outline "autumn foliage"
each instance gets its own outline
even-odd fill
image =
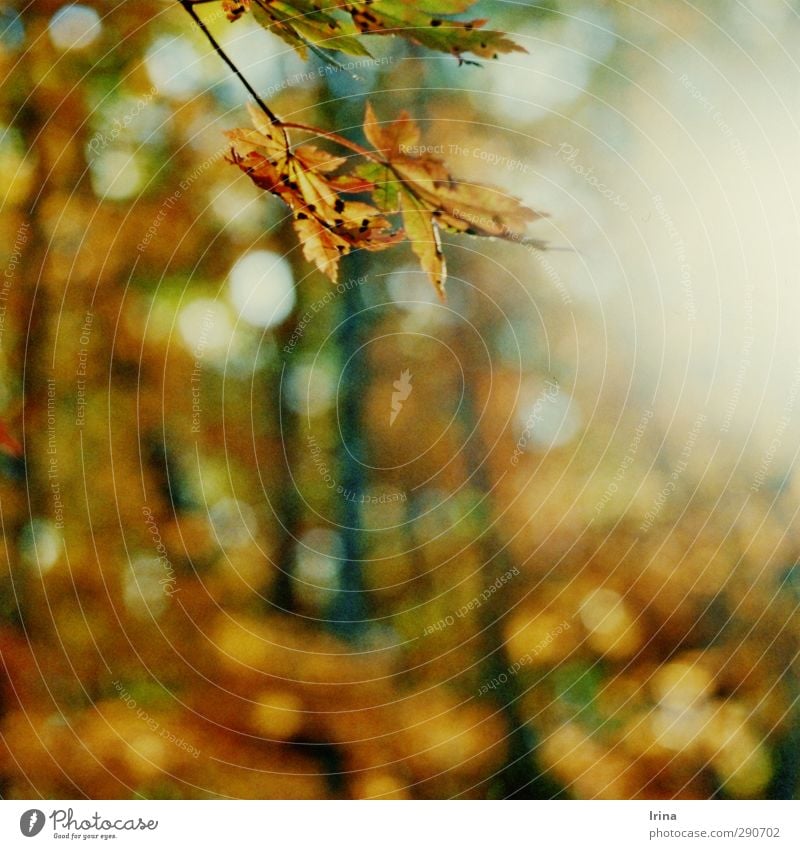
[[[726,450],[708,426],[686,463],[682,413],[670,393],[637,394],[627,364],[646,366],[645,348],[625,349],[623,299],[651,309],[645,277],[611,297],[614,273],[582,228],[605,220],[568,162],[550,156],[587,114],[587,97],[554,115],[508,114],[509,98],[475,96],[474,79],[497,93],[540,76],[514,52],[504,68],[491,57],[522,49],[470,12],[469,0],[99,3],[87,0],[101,22],[89,47],[65,48],[51,37],[61,1],[28,4],[18,48],[0,39],[5,119],[3,233],[30,232],[0,304],[5,431],[0,424],[0,798],[29,799],[745,798],[797,796],[799,546],[793,528],[799,484],[774,463],[757,493],[743,474],[713,464]],[[483,4],[502,8],[504,25],[545,47],[557,38],[538,24],[580,17],[567,4]],[[575,254],[532,252],[544,204]],[[253,89],[241,89],[219,54],[247,36]],[[396,47],[361,80],[334,62],[390,47]],[[658,516],[640,529],[678,463],[683,471]],[[586,91],[601,98],[618,75],[601,71]],[[602,5],[623,34],[623,4],[587,4],[593,15]],[[599,235],[627,263],[632,251],[608,230]],[[320,64],[299,75],[292,50]],[[624,69],[630,55],[597,66]],[[232,118],[248,97],[251,116]]]
[[[381,251],[407,239],[441,299],[445,297],[446,267],[439,231],[527,242],[526,226],[541,216],[495,188],[456,180],[442,160],[420,151],[420,128],[405,111],[394,120],[382,124],[368,102],[363,129],[371,150],[335,133],[282,121],[257,97],[258,107],[249,107],[255,129],[239,129],[227,133],[232,142],[229,160],[240,167],[258,186],[278,196],[289,206],[306,258],[336,282],[340,258],[354,250]],[[428,0],[418,5],[396,0],[340,4],[333,2],[266,2],[262,0],[224,0],[223,7],[230,22],[252,12],[256,19],[307,58],[309,48],[329,60],[331,51],[370,56],[358,34],[397,35],[436,50],[452,53],[462,62],[464,53],[495,59],[499,53],[525,50],[501,33],[484,30],[485,20],[457,21],[440,17],[467,11],[473,0]],[[293,148],[288,131],[293,128],[325,138],[350,151],[350,157],[337,156],[306,143]]]
[[[444,297],[446,266],[440,242],[439,230],[471,235],[503,238],[519,242],[526,242],[525,226],[540,216],[500,190],[454,179],[441,160],[428,154],[412,155],[419,148],[420,134],[417,124],[405,112],[389,125],[381,124],[368,103],[363,130],[374,150],[356,147],[356,157],[337,157],[308,144],[291,149],[285,127],[271,123],[255,106],[249,106],[255,129],[240,129],[227,133],[232,143],[230,161],[238,165],[259,186],[282,198],[292,210],[295,229],[302,242],[305,256],[335,282],[340,258],[355,248],[379,252],[407,238],[440,297]],[[342,144],[352,149],[355,145],[340,138]],[[353,198],[368,195],[370,202]]]
[[[234,21],[251,12],[257,21],[283,39],[305,58],[310,50],[325,50],[365,56],[370,55],[359,34],[399,36],[431,49],[453,54],[462,62],[464,54],[470,53],[483,58],[497,58],[499,54],[525,50],[502,33],[484,29],[487,20],[458,21],[449,16],[465,12],[474,4],[474,0],[428,0],[412,3],[401,0],[367,0],[353,3],[330,0],[288,0],[284,3],[273,0],[223,0],[223,6],[230,21]]]

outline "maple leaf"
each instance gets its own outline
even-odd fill
[[[385,249],[402,238],[402,233],[393,232],[391,222],[375,207],[363,201],[346,199],[341,195],[367,192],[374,187],[370,182],[353,174],[333,175],[348,161],[311,145],[299,145],[292,151],[285,129],[271,122],[253,106],[249,106],[255,129],[236,129],[225,134],[233,142],[229,159],[250,177],[255,184],[280,197],[292,210],[294,227],[302,242],[304,256],[335,282],[340,258],[355,248],[373,251]]]
[[[223,5],[229,20],[235,20],[251,9],[257,21],[283,39],[306,59],[308,48],[319,52],[318,47],[355,55],[370,55],[355,35],[396,35],[429,48],[455,55],[462,63],[464,55],[470,53],[483,58],[497,58],[500,53],[528,52],[502,33],[484,29],[486,19],[460,21],[447,17],[465,12],[474,5],[475,0],[358,0],[352,3],[345,0],[223,0]]]
[[[445,18],[441,16],[463,12],[475,4],[466,0],[425,0],[422,4],[405,0],[363,0],[363,2],[346,3],[344,8],[350,13],[357,28],[366,34],[397,35],[432,49],[453,54],[462,62],[464,53],[471,53],[483,58],[496,59],[500,53],[527,52],[522,46],[518,45],[502,33],[483,29],[487,22],[484,18],[464,22]]]
[[[294,227],[302,242],[304,255],[335,282],[341,257],[356,248],[379,252],[406,238],[441,300],[445,300],[446,262],[441,245],[440,230],[471,235],[499,238],[544,248],[544,243],[528,238],[525,231],[529,223],[543,216],[500,190],[480,184],[456,180],[447,169],[443,161],[427,153],[419,154],[420,127],[405,112],[386,126],[380,123],[368,102],[363,130],[375,153],[332,133],[322,133],[361,154],[367,161],[347,171],[349,160],[306,143],[291,149],[285,126],[315,131],[302,125],[285,125],[272,120],[253,106],[249,106],[255,129],[237,129],[226,133],[233,143],[229,160],[247,174],[257,185],[281,198],[292,210]],[[371,194],[372,203],[344,197],[349,194]],[[393,228],[390,216],[400,216],[403,229]]]
[[[528,238],[525,233],[528,224],[543,216],[525,206],[517,199],[489,186],[457,180],[451,176],[443,161],[429,154],[413,155],[419,148],[420,131],[417,125],[405,111],[392,123],[383,126],[378,120],[371,105],[367,102],[364,129],[366,137],[375,150],[380,153],[383,162],[370,162],[358,169],[360,175],[376,184],[375,203],[385,212],[401,211],[406,235],[440,297],[444,297],[446,274],[445,259],[440,246],[440,229],[477,236],[493,237],[543,247],[543,243]]]
[[[237,20],[244,14],[250,10],[251,0],[223,0],[222,6],[228,20],[232,22]]]
[[[353,55],[370,57],[369,52],[357,36],[359,31],[352,20],[337,13],[342,4],[316,2],[305,0],[251,0],[255,19],[263,26],[272,31],[290,45],[305,59],[309,49],[317,53],[326,61],[331,61],[329,56],[318,49],[332,50]]]
[[[441,246],[439,229],[430,211],[410,192],[401,189],[399,194],[405,234],[411,245],[412,250],[419,259],[423,269],[428,275],[440,299],[445,301],[446,261]]]

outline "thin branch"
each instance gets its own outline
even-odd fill
[[[363,156],[388,167],[389,165],[377,152],[371,151],[352,141],[336,133],[322,130],[318,128],[300,123],[294,122],[279,122],[283,128],[299,130],[311,133],[320,137],[326,138]]]
[[[274,125],[280,126],[281,122],[260,97],[230,58],[226,54],[197,13],[193,7],[197,4],[191,0],[180,0],[181,4],[204,34],[214,49],[242,83],[248,92],[252,96],[259,107]]]

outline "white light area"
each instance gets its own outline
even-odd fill
[[[387,289],[392,300],[405,310],[426,312],[435,311],[438,306],[438,298],[434,289],[426,275],[416,266],[410,265],[399,269],[391,274],[386,281]]]
[[[692,707],[677,709],[671,709],[660,706],[654,710],[650,717],[652,732],[658,744],[677,752],[686,752],[693,745],[702,745],[703,739],[703,733],[707,731],[712,722],[715,711],[714,707],[704,705],[699,708]]]
[[[302,592],[319,601],[338,586],[338,576],[343,550],[343,546],[339,534],[325,529],[315,528],[303,535],[296,548],[296,561],[294,573]]]
[[[230,348],[234,333],[233,313],[226,303],[208,298],[196,298],[181,309],[178,318],[178,328],[187,349],[192,356],[201,361],[206,357],[215,360],[224,359]]]
[[[51,18],[48,27],[49,38],[55,47],[62,50],[76,50],[85,48],[92,44],[101,33],[102,27],[99,15],[95,9],[79,4],[70,4],[60,8]]]
[[[546,255],[572,292],[593,293],[594,314],[581,331],[581,367],[585,379],[625,386],[630,380],[640,395],[655,398],[656,413],[664,413],[680,445],[701,409],[709,415],[705,431],[727,434],[725,440],[749,439],[742,463],[756,469],[769,449],[768,478],[780,479],[787,462],[793,462],[800,434],[800,336],[795,329],[800,303],[800,171],[794,166],[800,141],[800,124],[797,111],[798,71],[793,57],[800,30],[796,17],[756,37],[759,28],[731,8],[730,18],[720,17],[718,30],[698,13],[683,22],[687,43],[678,38],[653,41],[651,59],[639,65],[634,81],[599,81],[591,117],[565,118],[552,133],[580,151],[572,164],[554,150],[539,157],[554,183],[553,195],[538,202],[571,240],[575,252]],[[630,206],[625,214],[573,169],[576,163],[590,170]],[[736,46],[742,37],[752,44],[753,63],[748,69],[738,48],[721,49],[721,42]],[[729,463],[731,454],[720,451],[715,463]],[[609,134],[596,134],[596,127],[611,127]],[[542,288],[549,286],[546,275],[538,273]]]
[[[170,120],[172,113],[165,104],[151,102],[142,108],[131,128],[132,135],[139,142],[145,145],[152,146],[160,144],[165,141]]]
[[[187,37],[165,35],[157,38],[146,52],[145,65],[150,80],[161,94],[177,99],[186,100],[205,89],[207,82],[203,68],[201,55]]]
[[[141,618],[158,617],[165,611],[169,603],[168,590],[174,590],[174,576],[168,563],[157,557],[139,556],[132,560],[125,574],[123,582],[123,600],[129,612]]]
[[[528,390],[523,391],[523,399],[518,408],[516,418],[517,431],[525,449],[531,451],[542,451],[563,446],[575,438],[583,426],[582,416],[577,402],[565,394],[563,388],[557,393],[543,384],[534,391]]]
[[[561,110],[581,95],[597,65],[607,57],[616,43],[612,14],[586,5],[570,11],[570,15],[559,15],[536,22],[528,31],[533,38],[524,40],[529,54],[514,53],[502,56],[498,61],[486,64],[485,71],[489,78],[489,89],[494,96],[486,104],[496,117],[515,122],[529,123],[546,116],[553,110]]]
[[[227,236],[238,241],[250,243],[257,237],[278,224],[285,215],[285,209],[278,204],[268,204],[266,194],[248,179],[233,182],[217,183],[209,190],[212,211],[219,226],[225,229]]]
[[[135,142],[151,145],[159,144],[165,136],[171,112],[167,106],[150,99],[155,96],[147,93],[140,96],[126,95],[106,102],[92,113],[92,122],[95,135],[90,138],[87,145],[90,154],[93,155],[107,148]]]
[[[587,631],[613,635],[619,628],[620,620],[627,621],[627,615],[622,597],[616,591],[606,588],[599,588],[584,599],[579,610],[580,619]]]
[[[224,22],[222,27],[215,31],[221,46],[255,89],[268,99],[283,88],[284,83],[295,75],[309,71],[306,65],[292,49],[253,20],[251,16],[247,16],[231,26]],[[240,83],[231,74],[227,74],[225,81],[226,89],[230,88],[236,97],[240,99]]]
[[[776,32],[780,33],[786,26],[796,24],[797,11],[788,3],[770,3],[763,0],[740,0],[726,9],[737,32],[737,42],[760,47],[774,48],[774,42],[772,34]]]
[[[254,541],[258,528],[258,521],[254,510],[249,504],[232,498],[224,498],[216,503],[210,510],[209,516],[215,536],[222,548],[238,548],[243,547]]]
[[[225,133],[232,128],[231,117],[226,111],[204,110],[196,112],[194,117],[174,128],[180,133],[180,137],[197,158],[198,166],[207,162],[209,166],[222,162],[220,153],[227,152],[227,146],[221,149],[220,145]],[[205,169],[197,174],[207,177],[217,174],[217,181],[222,182],[222,174],[216,169]],[[245,174],[234,172],[233,177],[239,177],[250,182],[255,190],[259,190]],[[238,120],[234,119],[234,126],[249,126],[249,121],[244,118]],[[227,183],[231,181],[231,175],[228,175]]]
[[[255,326],[266,328],[277,326],[290,315],[295,305],[296,299],[292,269],[288,262],[277,254],[267,250],[254,250],[245,254],[237,260],[229,275],[229,286],[230,298],[241,319]]]
[[[432,331],[439,327],[460,321],[457,314],[463,314],[467,312],[466,302],[460,284],[451,280],[447,292],[447,304],[442,304],[428,276],[420,270],[419,266],[409,265],[396,270],[385,279],[389,296],[405,314],[401,321],[401,329],[408,333]]]
[[[50,520],[37,518],[28,523],[22,530],[20,536],[20,550],[22,562],[31,567],[39,569],[43,574],[50,571],[58,562],[61,556],[63,543],[61,533]]]
[[[298,415],[314,417],[329,410],[334,403],[340,373],[330,364],[319,358],[307,358],[299,361],[290,371],[286,385],[286,400],[289,407]]]
[[[144,172],[137,154],[122,150],[114,150],[110,149],[105,151],[90,162],[90,173],[93,190],[98,197],[105,200],[124,200],[137,194],[143,186],[144,180]]]

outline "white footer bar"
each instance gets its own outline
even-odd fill
[[[334,849],[426,849],[430,847],[480,849],[559,847],[612,847],[616,849],[651,847],[773,847],[777,849],[800,847],[800,803],[761,801],[636,802],[564,801],[457,802],[439,801],[362,802],[300,801],[56,801],[0,801],[0,847],[79,844],[160,847],[204,846],[240,849],[255,847]]]

